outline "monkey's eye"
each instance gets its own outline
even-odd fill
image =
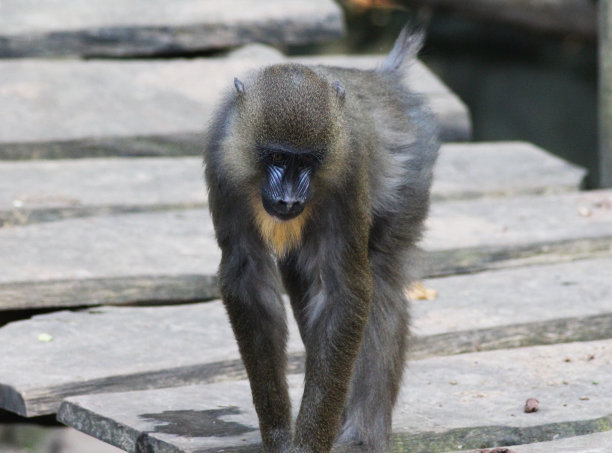
[[[276,152],[274,153],[272,153],[270,157],[271,161],[276,164],[280,164],[284,162],[285,161],[285,157],[282,153]]]

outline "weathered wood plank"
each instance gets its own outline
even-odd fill
[[[526,445],[512,446],[508,448],[516,453],[609,453],[612,442],[612,431],[603,432],[585,435],[577,436],[560,440],[534,443]],[[482,453],[481,449],[467,452],[463,450],[454,453]]]
[[[67,306],[109,303],[187,301],[206,299],[217,294],[216,273],[220,256],[209,215],[205,209],[141,214],[131,214],[68,220],[0,229],[0,268],[8,273],[0,277],[0,308],[27,308],[51,306]]]
[[[442,145],[436,167],[432,195],[433,201],[473,198],[544,194],[574,191],[579,188],[586,174],[585,170],[569,163],[529,143],[521,142],[489,142],[483,143],[446,144]]]
[[[539,442],[609,430],[612,426],[612,383],[607,378],[612,371],[612,340],[486,352],[416,361],[411,363],[395,410],[393,448],[395,452],[434,453],[460,448],[464,449]],[[67,399],[62,404],[57,416],[60,421],[128,451],[173,452],[215,452],[225,448],[252,447],[259,442],[256,420],[247,381],[148,391],[78,396]],[[528,414],[523,412],[525,400],[531,396],[540,400],[540,411]],[[294,405],[299,399],[302,376],[290,380]]]
[[[201,157],[155,158],[130,158],[129,157],[66,160],[0,161],[0,225],[15,225],[85,216],[174,209],[205,206],[206,194],[203,182]],[[573,191],[578,190],[585,171],[558,158],[531,144],[518,142],[496,143],[444,144],[440,153],[432,195],[434,200],[505,196]]]
[[[344,30],[341,9],[331,0],[315,0],[307,2],[296,0],[264,0],[256,6],[247,0],[232,0],[224,2],[185,0],[158,0],[153,4],[146,0],[133,0],[127,3],[120,0],[81,3],[77,0],[54,0],[41,3],[35,0],[4,0],[0,6],[0,57],[47,56],[64,55],[121,57],[139,55],[168,55],[230,47],[255,41],[284,44],[308,43],[329,40],[341,36]]]
[[[203,182],[202,159],[194,157],[177,157],[173,158],[113,158],[62,160],[0,161],[0,225],[16,225],[67,218],[128,212],[151,211],[205,206],[206,194]]]
[[[155,213],[141,213],[67,220],[0,229],[0,309],[13,309],[38,307],[87,305],[105,303],[167,302],[169,296],[176,302],[210,298],[217,294],[215,276],[220,256],[207,210],[194,210]],[[553,262],[601,255],[608,256],[612,253],[612,193],[607,190],[572,194],[445,202],[434,203],[423,245],[427,253],[427,276],[432,276],[544,262]]]
[[[429,267],[426,275],[446,275],[461,272],[468,272],[486,269],[565,260],[600,255],[609,255],[612,250],[612,227],[612,193],[608,191],[593,191],[574,194],[531,197],[514,197],[501,200],[489,199],[470,201],[434,202],[428,222],[423,245],[429,256]]]
[[[55,412],[61,400],[70,395],[176,386],[246,378],[222,303],[218,301],[204,304],[158,307],[102,307],[80,312],[58,312],[12,323],[0,329],[0,407],[28,417]],[[612,337],[612,286],[602,270],[612,268],[612,259],[599,259],[436,279],[424,282],[439,292],[437,298],[430,301],[413,301],[413,331],[416,337],[409,353],[413,359],[483,350],[565,342],[603,339]],[[302,370],[303,349],[296,326],[290,316],[290,368],[294,373]],[[40,334],[50,335],[51,341],[39,341]]]
[[[262,52],[260,47],[252,47],[235,57],[185,60],[130,61],[18,60],[0,61],[0,142],[0,158],[8,159],[92,157],[109,156],[201,155],[204,129],[222,92],[231,88],[233,78],[262,66],[287,60],[277,51]],[[430,72],[416,63],[410,82],[417,91],[426,90],[446,137],[469,138],[469,116],[466,107]],[[348,66],[363,64],[360,57],[345,59]],[[368,64],[375,64],[372,58],[365,58]]]

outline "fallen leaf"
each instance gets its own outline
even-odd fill
[[[42,342],[48,342],[53,341],[53,337],[50,334],[46,333],[40,333],[38,336],[38,340]]]
[[[420,282],[415,282],[407,289],[406,293],[407,297],[412,300],[434,300],[437,296],[437,292],[435,289],[427,288]]]

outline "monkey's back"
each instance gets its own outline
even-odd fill
[[[367,150],[370,192],[372,199],[373,220],[372,237],[376,237],[376,241],[370,241],[371,245],[389,252],[410,248],[420,237],[422,226],[428,210],[433,168],[439,149],[439,134],[437,121],[422,95],[411,91],[404,82],[405,76],[402,71],[364,70],[319,66],[312,68],[328,80],[340,80],[346,88],[347,110],[352,116],[347,123],[354,126],[352,134],[358,137],[364,134],[373,134],[372,149]]]

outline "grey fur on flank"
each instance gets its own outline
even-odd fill
[[[219,272],[221,292],[250,381],[253,400],[259,419],[264,451],[278,453],[326,453],[335,445],[344,452],[385,452],[389,447],[392,410],[396,400],[406,357],[409,318],[405,293],[428,208],[432,171],[439,145],[436,120],[420,96],[409,91],[402,82],[422,43],[423,35],[404,28],[390,53],[378,69],[364,70],[292,64],[273,65],[234,82],[235,88],[226,94],[210,126],[205,151],[205,175],[209,191],[209,204],[222,257]],[[280,296],[285,287],[306,348],[305,388],[297,420],[292,424],[286,377],[286,313]]]

